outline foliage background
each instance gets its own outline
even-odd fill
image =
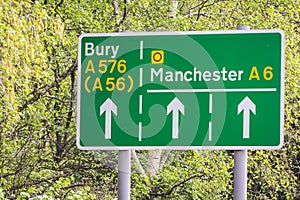
[[[117,153],[112,151],[100,152],[79,151],[75,144],[76,126],[75,122],[76,112],[77,39],[80,34],[88,32],[151,31],[232,30],[238,25],[248,25],[253,29],[281,29],[285,31],[286,39],[285,65],[286,69],[285,98],[285,146],[279,151],[248,151],[248,199],[300,199],[300,193],[300,162],[300,121],[300,85],[299,81],[300,73],[299,43],[300,33],[300,2],[296,0],[244,0],[240,1],[226,0],[180,0],[176,1],[134,0],[114,1],[106,0],[56,0],[0,0],[0,154],[0,199],[114,199],[117,195]],[[232,191],[233,151],[133,151],[132,188],[131,199],[232,199]],[[159,158],[159,163],[153,163],[155,158]]]

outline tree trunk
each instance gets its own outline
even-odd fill
[[[147,174],[150,176],[152,176],[158,173],[159,169],[161,156],[162,150],[150,150],[149,152],[149,156],[147,168]]]
[[[177,11],[178,1],[174,0],[169,0],[169,16],[173,18],[175,18],[177,13]]]
[[[135,150],[132,150],[132,157],[134,162],[134,166],[135,166],[138,173],[144,176],[146,175],[143,167],[140,162]]]

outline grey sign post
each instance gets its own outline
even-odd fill
[[[234,153],[234,200],[246,200],[247,198],[247,150],[235,150]],[[250,30],[250,26],[238,26],[237,29],[240,30]]]

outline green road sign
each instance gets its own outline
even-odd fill
[[[236,149],[277,149],[283,145],[284,59],[284,33],[278,30],[254,31],[237,31],[177,32],[138,33],[85,34],[79,37],[78,103],[77,124],[77,146],[81,149],[91,150],[104,149]]]

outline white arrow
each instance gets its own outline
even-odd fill
[[[111,112],[113,112],[116,116],[117,114],[117,107],[112,101],[109,97],[100,107],[100,115],[101,115],[105,112],[106,112],[105,119],[105,139],[111,139]]]
[[[240,114],[240,112],[244,111],[243,116],[243,138],[249,138],[250,122],[250,111],[249,113],[250,109],[252,113],[255,114],[256,114],[256,105],[246,96],[241,102],[238,106],[238,114]]]
[[[180,101],[179,99],[175,97],[169,104],[167,107],[167,114],[171,113],[173,110],[172,125],[172,138],[174,139],[178,139],[178,128],[179,114],[178,110],[179,111],[184,115],[184,106]]]

